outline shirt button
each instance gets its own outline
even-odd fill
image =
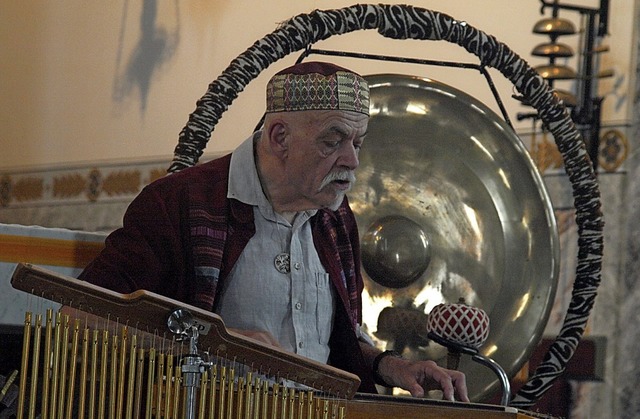
[[[304,346],[304,341],[303,343],[302,341],[298,343],[299,348],[303,348]]]
[[[295,262],[297,263],[294,263],[294,269],[299,270],[301,265],[299,262]]]
[[[298,310],[300,310],[302,306],[303,305],[299,302],[298,301],[295,305],[295,308]]]

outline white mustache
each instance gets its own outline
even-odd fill
[[[354,172],[349,170],[335,170],[337,171],[330,172],[323,180],[319,189],[321,190],[335,180],[348,181],[352,184],[356,181],[356,177]]]

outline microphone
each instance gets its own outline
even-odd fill
[[[471,355],[472,360],[489,368],[497,375],[502,387],[503,392],[501,400],[502,405],[507,406],[510,398],[510,383],[507,375],[500,365],[493,360],[479,353],[479,348],[484,344],[488,337],[490,329],[489,317],[486,312],[479,308],[467,305],[462,297],[458,303],[439,304],[433,308],[427,317],[427,336],[434,341],[448,348],[447,369],[458,369],[461,353]]]

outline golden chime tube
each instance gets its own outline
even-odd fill
[[[214,419],[216,410],[216,395],[217,387],[218,371],[218,367],[215,363],[210,370],[210,395],[209,400],[210,398],[209,413],[209,419]]]
[[[126,379],[125,379],[128,338],[128,328],[124,325],[122,328],[122,337],[120,345],[119,359],[117,373],[117,392],[116,415],[116,419],[122,419],[125,400],[125,387]]]
[[[82,347],[80,379],[80,389],[79,393],[78,406],[79,418],[84,418],[86,414],[86,390],[88,374],[89,352],[89,348],[91,342],[89,338],[89,330],[86,326],[83,330],[82,341]]]
[[[272,405],[271,418],[274,419],[278,419],[277,416],[278,407],[279,395],[279,384],[275,383],[272,388],[272,393],[271,397],[272,401]]]
[[[75,387],[77,366],[78,358],[79,336],[80,321],[76,318],[74,322],[74,327],[72,335],[72,341],[70,359],[70,367],[68,377],[67,395],[66,402],[67,403],[66,410],[66,419],[72,419],[72,415],[74,403]]]
[[[225,415],[225,406],[226,384],[226,366],[222,366],[220,372],[219,395],[218,399],[219,403],[218,404],[219,413],[217,417],[221,419],[224,419]]]
[[[236,410],[236,419],[242,419],[242,415],[244,411],[242,408],[244,401],[245,403],[245,398],[246,386],[244,377],[239,377],[238,382],[237,389],[238,387],[237,394],[237,404],[238,408]]]
[[[144,358],[145,352],[143,348],[138,348],[137,364],[136,371],[136,382],[140,384],[138,384],[135,389],[135,401],[133,413],[133,418],[137,419],[142,418],[142,398],[143,396],[142,392],[143,388],[142,384],[143,380],[144,364]]]
[[[117,374],[118,370],[117,368],[118,364],[119,342],[120,338],[117,333],[112,336],[111,351],[111,358],[109,388],[109,408],[108,413],[110,419],[115,419],[116,415],[117,391]]]
[[[48,418],[50,377],[50,364],[51,360],[50,356],[51,352],[51,341],[53,333],[53,309],[47,309],[46,314],[45,336],[43,377],[42,396],[42,419],[46,419]]]
[[[173,357],[171,353],[167,356],[166,369],[165,389],[164,396],[164,418],[171,418],[171,406],[173,386]]]
[[[40,356],[41,336],[42,330],[42,314],[37,314],[35,323],[33,355],[32,363],[30,396],[29,415],[29,419],[35,419],[36,407],[37,389],[38,385]]]
[[[180,397],[182,393],[181,390],[181,368],[179,364],[175,368],[174,378],[175,377],[174,386],[174,390],[173,413],[173,419],[178,419],[179,417],[181,404],[180,406]]]
[[[267,418],[268,402],[268,397],[269,387],[267,381],[263,381],[262,383],[261,396],[262,403],[261,404],[261,413],[260,418]]]
[[[156,380],[157,384],[156,393],[156,417],[162,417],[162,396],[164,393],[164,383],[163,385],[165,362],[165,353],[159,353],[157,357],[157,369]]]
[[[107,412],[107,368],[109,357],[109,339],[110,341],[109,331],[105,329],[102,332],[102,345],[100,345],[102,349],[100,353],[100,386],[98,392],[98,419],[104,419]]]
[[[245,404],[244,407],[244,418],[249,419],[251,416],[251,410],[253,406],[254,395],[253,378],[252,373],[248,372],[246,376]]]
[[[308,390],[307,393],[306,401],[307,405],[307,418],[311,419],[314,415],[314,398],[312,390]]]
[[[62,314],[57,311],[56,318],[56,323],[54,333],[54,340],[53,344],[54,348],[53,357],[53,364],[51,368],[51,396],[50,415],[52,419],[56,418],[57,408],[58,381],[59,377],[58,371],[60,360],[61,331],[61,320]]]
[[[296,397],[297,392],[296,392],[295,388],[290,388],[289,391],[289,419],[294,419],[294,413]]]
[[[257,418],[266,416],[260,416],[260,412],[262,411],[262,393],[261,382],[259,377],[255,377],[254,387],[254,392],[255,396],[254,396],[253,419],[257,419]]]
[[[227,418],[232,419],[233,411],[233,397],[235,393],[234,389],[236,380],[236,370],[232,366],[229,370],[229,378],[227,381],[229,388],[227,391],[227,395],[229,399],[227,401]]]
[[[96,387],[97,383],[98,361],[97,363],[99,348],[99,333],[97,329],[95,329],[92,334],[91,345],[91,367],[89,385],[89,398],[88,415],[88,419],[95,419],[95,411],[97,398],[97,394]]]
[[[107,372],[109,349],[109,332],[106,328],[103,332],[102,341],[100,380],[99,378],[100,387],[99,391],[98,412],[98,419],[104,419],[106,412],[107,390]]]
[[[129,371],[127,383],[127,398],[125,418],[132,419],[133,415],[134,391],[136,387],[135,384],[137,361],[136,362],[137,354],[137,335],[133,334],[131,337],[131,342],[129,360]]]
[[[151,347],[149,351],[149,361],[147,377],[147,386],[146,402],[145,404],[146,408],[146,412],[145,419],[151,419],[152,416],[153,396],[154,385],[153,384],[155,380],[156,362],[156,352],[155,348]]]
[[[304,413],[305,409],[304,408],[306,392],[300,391],[298,394],[298,419],[304,419]]]
[[[281,399],[282,397],[281,405],[280,418],[283,419],[287,419],[288,398],[288,394],[289,394],[286,387],[283,387],[281,391]]]
[[[281,389],[282,401],[282,406],[280,414],[281,419],[288,419],[289,397],[290,392],[288,391],[289,389],[283,386],[282,391]]]
[[[198,413],[198,419],[205,419],[205,415],[206,411],[208,396],[209,370],[205,370],[201,375],[200,384],[200,395]],[[213,396],[210,397],[213,398]]]
[[[232,415],[234,403],[234,396],[235,370],[232,366],[229,370],[229,378],[227,383],[228,387],[227,395],[228,395],[227,408],[227,412],[226,419],[232,419]]]
[[[28,363],[30,345],[31,331],[31,321],[32,313],[30,312],[25,313],[24,332],[22,351],[21,369],[20,378],[20,383],[18,401],[18,418],[22,419],[23,416],[24,406],[26,395],[26,386],[21,384],[26,382],[28,367],[29,361]]]
[[[60,364],[58,384],[59,388],[58,402],[57,418],[63,418],[65,404],[65,399],[67,379],[67,368],[69,348],[69,333],[70,319],[68,315],[63,315],[63,330],[61,340],[62,338],[60,353]]]

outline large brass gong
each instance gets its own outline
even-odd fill
[[[407,357],[435,359],[444,366],[447,350],[426,338],[426,316],[436,304],[464,299],[469,304],[483,309],[490,315],[491,331],[480,352],[499,363],[512,377],[529,358],[545,327],[556,290],[559,258],[558,236],[551,203],[541,178],[521,141],[509,126],[489,108],[463,92],[429,79],[399,75],[374,75],[367,77],[371,90],[371,117],[368,136],[361,151],[357,182],[349,197],[360,227],[363,273],[365,278],[364,307],[364,326],[380,348],[402,350]],[[493,372],[463,356],[460,367],[466,374],[472,400],[481,401],[499,389],[499,382]]]

